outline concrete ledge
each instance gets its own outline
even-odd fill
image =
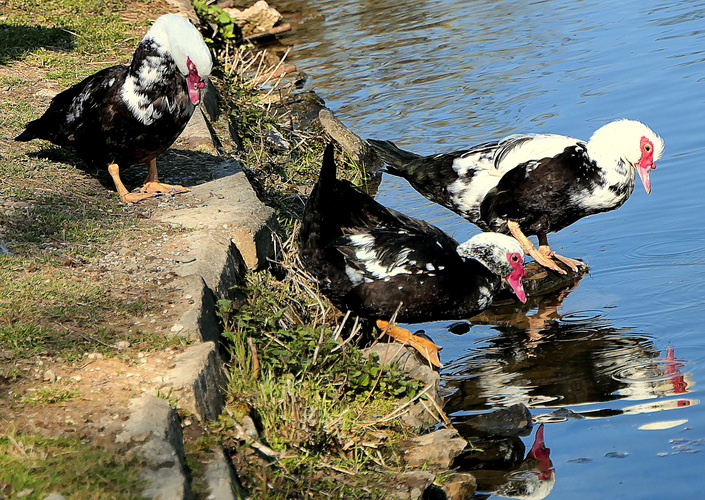
[[[216,156],[218,155],[218,151],[206,117],[200,107],[197,107],[182,134],[172,146],[173,147],[179,149],[198,150],[206,152]]]
[[[245,498],[241,491],[235,473],[231,464],[221,447],[215,447],[211,458],[206,467],[205,478],[208,488],[207,500],[234,500],[237,498]]]
[[[217,299],[231,298],[232,288],[243,283],[245,271],[245,264],[238,249],[229,236],[222,231],[210,229],[205,229],[186,235],[181,242],[184,249],[181,264],[174,268],[174,272],[179,276],[184,277],[193,275],[200,276]]]
[[[172,390],[171,394],[179,399],[179,406],[197,416],[203,421],[214,420],[219,416],[225,404],[224,389],[227,384],[227,376],[221,359],[218,353],[216,344],[212,342],[206,342],[189,347],[174,359],[176,366],[164,376],[164,387]]]
[[[130,415],[122,430],[116,437],[115,442],[119,444],[129,444],[131,453],[135,453],[147,462],[151,468],[143,470],[143,477],[150,483],[141,494],[148,498],[164,500],[173,499],[191,499],[193,496],[184,471],[184,449],[181,423],[178,415],[167,401],[151,395],[145,395],[139,398],[131,400],[129,405]]]
[[[171,333],[191,339],[198,342],[218,342],[220,335],[220,326],[217,320],[216,311],[216,297],[200,275],[192,274],[178,278],[173,285],[183,292],[183,296],[180,306],[184,312],[171,328]]]
[[[194,201],[190,207],[173,210],[158,216],[162,221],[192,229],[213,229],[228,235],[234,242],[248,268],[253,269],[262,269],[267,263],[268,258],[274,257],[275,249],[275,236],[278,226],[274,210],[260,202],[243,171],[193,187],[190,194]]]

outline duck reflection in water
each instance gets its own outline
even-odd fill
[[[556,481],[556,477],[550,457],[550,449],[545,446],[544,435],[544,424],[540,424],[536,431],[532,447],[524,458],[525,446],[518,437],[505,438],[498,441],[474,441],[475,446],[482,449],[485,456],[494,452],[494,461],[477,460],[477,452],[470,452],[458,462],[462,471],[472,469],[472,473],[477,481],[477,492],[471,499],[485,499],[495,495],[505,498],[528,499],[542,499],[547,497],[552,491]]]
[[[600,310],[566,314],[561,311],[561,303],[571,290],[562,290],[537,302],[529,301],[523,310],[501,306],[472,319],[467,324],[453,323],[449,328],[455,333],[468,333],[473,325],[491,325],[493,335],[477,337],[466,355],[448,364],[444,375],[446,395],[445,410],[461,434],[483,451],[470,451],[456,464],[460,470],[469,471],[478,479],[478,493],[473,498],[477,499],[490,497],[535,499],[544,498],[552,491],[556,478],[544,440],[544,422],[556,425],[568,419],[615,417],[623,414],[652,413],[699,404],[697,400],[684,398],[693,384],[688,362],[678,358],[675,347],[669,345],[664,352],[655,347],[653,337],[629,328],[615,328]],[[531,408],[534,422],[540,422],[531,450],[524,456],[524,445],[518,436],[484,436],[463,428],[469,418],[514,405]],[[537,415],[542,408],[550,412]]]
[[[448,395],[446,411],[449,415],[458,411],[481,411],[522,403],[532,408],[565,408],[571,405],[584,405],[619,400],[659,400],[653,410],[688,406],[698,401],[672,398],[686,394],[691,383],[687,362],[677,359],[674,347],[669,347],[663,358],[650,336],[627,328],[614,328],[601,312],[593,311],[565,315],[560,312],[560,303],[569,291],[563,290],[542,302],[535,313],[523,318],[499,310],[471,319],[473,324],[491,324],[496,334],[476,339],[474,348],[448,366],[444,378]],[[625,408],[593,410],[595,416],[624,413]],[[454,323],[453,328],[457,331],[460,327]]]

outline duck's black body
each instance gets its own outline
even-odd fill
[[[322,292],[338,307],[366,317],[390,318],[399,306],[397,320],[405,322],[418,322],[471,316],[486,308],[499,288],[503,278],[476,260],[459,255],[457,242],[439,229],[425,222],[384,207],[367,195],[356,190],[350,183],[337,179],[332,146],[328,145],[325,152],[320,177],[306,205],[299,237],[301,257],[308,271],[319,281]]]
[[[99,71],[54,97],[48,109],[40,118],[27,124],[26,130],[15,139],[21,141],[44,139],[61,146],[73,148],[85,163],[96,169],[104,168],[111,163],[127,166],[137,163],[147,163],[162,153],[176,140],[187,124],[195,108],[189,99],[186,80],[178,71],[174,62],[166,60],[165,64],[169,70],[163,72],[158,84],[145,88],[143,93],[145,102],[152,103],[154,109],[162,112],[161,116],[145,124],[131,111],[121,94],[131,68],[122,64]],[[148,54],[141,44],[132,61],[133,71],[138,71]]]
[[[46,139],[60,146],[72,147],[85,163],[96,169],[107,168],[123,201],[132,202],[166,192],[185,192],[189,189],[158,182],[155,158],[169,147],[184,130],[200,99],[200,92],[205,86],[203,79],[209,75],[212,68],[210,52],[197,29],[187,20],[176,14],[167,14],[158,18],[137,47],[129,66],[115,66],[99,71],[54,97],[48,109],[40,118],[29,123],[16,140]],[[128,193],[120,178],[119,169],[136,163],[149,164],[149,171],[141,194]]]
[[[537,235],[559,231],[586,216],[608,210],[616,209],[626,201],[634,188],[634,181],[608,186],[595,162],[587,156],[584,144],[567,147],[562,153],[552,157],[524,163],[508,171],[492,189],[486,194],[481,203],[479,224],[483,229],[508,233],[506,220],[518,222],[524,234]],[[588,193],[599,191],[606,188],[615,198],[606,206],[596,204],[594,206],[574,201],[588,198]],[[552,188],[546,189],[547,183]]]

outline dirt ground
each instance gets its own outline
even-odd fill
[[[186,341],[170,340],[156,347],[152,340],[141,341],[134,338],[141,332],[167,335],[179,313],[178,294],[172,283],[175,275],[172,271],[180,251],[171,241],[181,230],[165,228],[154,217],[159,211],[189,202],[176,196],[150,199],[128,208],[138,218],[140,227],[120,241],[107,242],[101,250],[101,256],[90,260],[66,254],[65,267],[73,279],[103,284],[115,300],[146,299],[151,305],[146,314],[130,316],[118,314],[101,318],[101,324],[114,330],[125,332],[125,339],[103,348],[114,355],[86,351],[81,359],[69,362],[48,352],[30,359],[8,361],[8,353],[0,350],[0,364],[15,363],[15,372],[22,374],[9,379],[0,377],[0,432],[11,430],[40,432],[44,436],[76,435],[107,444],[126,416],[127,401],[146,392],[156,394],[161,386],[165,372],[174,366],[173,358],[186,347]],[[14,61],[10,66],[0,66],[0,76],[21,77],[35,85],[0,88],[0,99],[31,104],[36,111],[46,109],[52,96],[64,89],[46,75],[50,68],[40,68],[23,61]],[[182,173],[197,161],[213,161],[212,157],[201,152],[170,150],[159,160],[161,180],[193,185],[208,180],[206,172],[201,177],[196,173],[184,180]],[[96,196],[117,197],[107,173],[81,172],[79,164],[70,175],[79,192],[94,191]],[[129,21],[153,19],[174,9],[162,0],[150,2],[127,1],[123,17]],[[27,143],[16,143],[9,137],[1,137],[0,155],[28,149]],[[139,166],[128,171],[125,179],[128,188],[139,184],[147,171]],[[0,210],[21,210],[24,202],[0,195]],[[66,334],[76,338],[93,338],[90,329],[80,330],[71,328]],[[129,61],[133,49],[129,49],[121,61],[107,61],[96,69]]]

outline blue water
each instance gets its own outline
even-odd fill
[[[705,487],[705,416],[700,389],[705,375],[705,237],[703,224],[705,176],[705,1],[681,2],[638,1],[609,2],[552,0],[542,1],[396,1],[309,0],[298,32],[284,40],[295,44],[294,62],[311,76],[308,84],[352,131],[364,138],[392,139],[401,147],[424,154],[460,149],[514,132],[552,132],[587,139],[598,126],[618,118],[640,119],[665,139],[666,151],[652,175],[652,193],[648,196],[639,184],[626,204],[618,210],[584,219],[549,238],[554,249],[562,254],[586,259],[592,272],[566,294],[531,305],[517,321],[475,324],[463,336],[449,332],[450,321],[418,325],[444,348],[442,377],[448,396],[447,410],[455,419],[521,402],[529,406],[536,420],[546,422],[545,437],[555,472],[556,484],[527,498],[578,499],[613,498],[645,499],[702,498]],[[385,205],[433,222],[462,241],[478,231],[475,227],[417,194],[401,179],[385,176],[376,198]],[[508,498],[489,486],[484,487],[493,498]]]

